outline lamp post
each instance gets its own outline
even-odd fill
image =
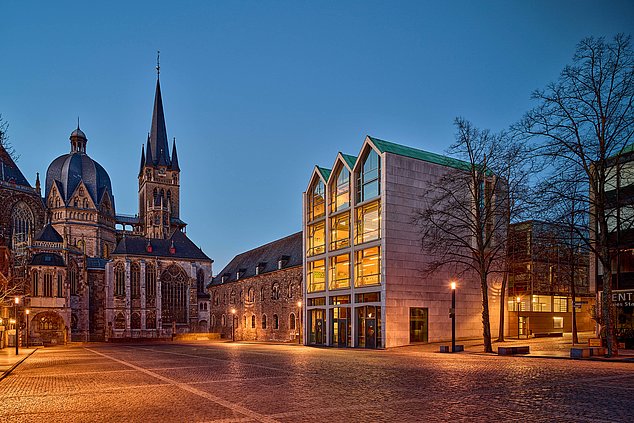
[[[455,329],[455,312],[456,314],[455,305],[455,298],[456,286],[456,282],[451,282],[450,287],[451,285],[452,299],[451,315],[452,323],[452,343],[451,352],[454,353],[455,351],[455,340],[456,336]]]
[[[518,337],[518,341],[520,338],[520,306],[521,300],[520,296],[517,296],[516,299],[517,318]]]
[[[232,317],[232,342],[235,341],[235,319],[236,309],[234,308],[231,309]]]
[[[15,297],[14,303],[15,319],[15,326],[14,324],[15,330],[15,352],[17,356],[19,352],[18,349],[18,339],[19,341],[18,333],[19,329],[18,325],[18,311],[17,311],[20,300],[19,297]]]
[[[302,302],[300,301],[297,302],[298,310],[298,335],[299,333],[298,340],[298,344],[301,345],[302,343],[301,321],[302,311]]]
[[[26,316],[25,321],[26,321],[25,326],[26,330],[25,339],[25,347],[28,348],[29,326],[29,317],[30,311],[31,310],[27,309],[25,311]]]

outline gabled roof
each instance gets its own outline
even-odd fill
[[[328,181],[330,175],[332,170],[318,166],[316,166],[317,169],[320,174],[324,179],[326,181]]]
[[[59,233],[55,230],[53,226],[49,223],[44,226],[35,236],[35,240],[45,242],[62,243],[63,239]]]
[[[65,265],[64,260],[59,254],[47,252],[38,253],[33,256],[30,264],[36,266],[47,266],[64,267]]]
[[[357,158],[356,156],[349,155],[342,153],[341,154],[341,155],[345,161],[348,166],[352,169],[353,169],[356,162]]]
[[[0,181],[5,182],[11,183],[27,187],[32,188],[29,183],[20,170],[14,161],[2,145],[0,145]]]
[[[283,268],[287,268],[299,266],[303,265],[302,256],[302,231],[283,238],[282,238],[238,255],[234,257],[231,261],[212,281],[209,285],[212,286],[223,284],[222,279],[223,275],[226,276],[224,284],[236,281],[237,271],[242,272],[240,280],[251,277],[256,276],[256,267],[260,265],[259,274],[271,272],[278,270],[278,262],[281,258],[285,262]]]
[[[380,152],[382,153],[386,152],[402,156],[416,159],[461,170],[470,170],[471,168],[467,162],[449,157],[398,144],[368,136],[369,139]]]
[[[175,231],[169,239],[154,239],[138,236],[127,236],[123,237],[113,252],[111,256],[138,256],[161,257],[200,260],[211,261],[211,259],[199,248],[181,231]],[[169,251],[173,244],[175,251],[173,254]],[[152,246],[152,251],[148,252],[148,243]]]

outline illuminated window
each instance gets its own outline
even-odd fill
[[[350,245],[350,213],[346,212],[338,215],[330,219],[330,249],[335,250],[347,247]]]
[[[568,298],[566,297],[561,297],[555,296],[553,299],[553,311],[556,312],[568,312]]]
[[[350,254],[345,254],[330,258],[330,268],[329,289],[333,290],[336,289],[350,288]]]
[[[321,259],[323,260],[318,260],[308,263],[308,270],[307,274],[308,284],[308,292],[325,291],[325,260]]]
[[[362,168],[359,173],[357,179],[357,201],[360,202],[366,201],[378,196],[380,192],[380,158],[376,152],[371,148],[363,162]]]
[[[356,213],[356,238],[355,242],[359,244],[373,240],[379,239],[380,235],[380,207],[378,201],[357,208]]]
[[[312,185],[308,195],[308,222],[313,220],[325,216],[325,189],[323,181],[321,179],[317,179],[315,183]]]
[[[307,255],[310,256],[320,254],[325,252],[325,223],[326,222],[322,221],[315,224],[308,226],[307,247]]]
[[[532,297],[532,311],[537,312],[551,312],[552,310],[551,304],[552,296],[534,295]]]
[[[553,328],[556,329],[563,329],[564,327],[564,321],[563,317],[553,317]]]
[[[335,212],[344,209],[350,205],[350,173],[345,167],[341,167],[337,177],[330,186],[330,211]]]
[[[380,284],[381,261],[380,258],[380,248],[378,246],[355,252],[356,257],[355,262],[355,286],[358,287]]]
[[[124,267],[122,263],[118,263],[115,268],[115,296],[125,296],[125,271]]]
[[[132,263],[130,268],[131,298],[140,298],[140,267],[138,263]]]
[[[161,302],[162,318],[163,322],[187,323],[188,314],[189,282],[187,275],[183,269],[176,265],[172,264],[166,270],[161,273]]]

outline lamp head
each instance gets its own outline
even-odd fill
[[[233,308],[231,309],[231,313],[235,315],[236,314],[236,310],[237,309]]]
[[[517,296],[516,298],[516,302],[519,303],[521,302],[521,300],[520,296]]]
[[[455,290],[456,288],[456,282],[454,281],[453,280],[450,284],[451,288],[451,290]]]
[[[300,309],[302,305],[302,301],[298,301],[297,304],[297,305]]]
[[[14,301],[16,305],[20,303],[20,299],[19,297],[15,297]]]

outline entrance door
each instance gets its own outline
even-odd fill
[[[323,318],[317,318],[315,322],[316,325],[315,330],[315,340],[316,344],[323,344],[324,342],[324,327],[323,329],[324,323]]]
[[[376,348],[376,320],[373,318],[369,318],[365,320],[366,330],[366,348],[372,348],[372,349]]]
[[[410,343],[419,342],[427,342],[428,338],[428,308],[410,308]]]
[[[338,327],[337,336],[337,345],[340,347],[346,347],[347,343],[348,333],[347,334],[348,323],[347,319],[343,319],[339,318],[341,319],[337,319],[337,329]]]

